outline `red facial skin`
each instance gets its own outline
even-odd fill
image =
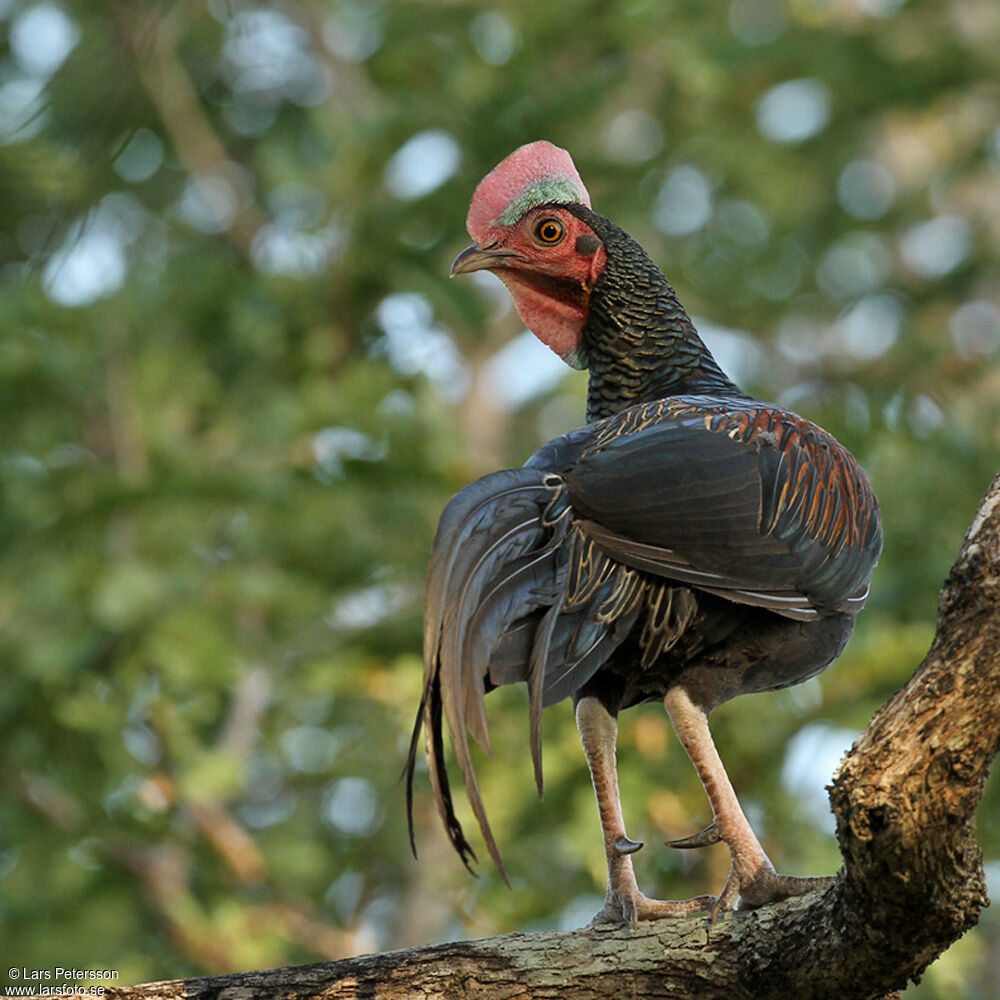
[[[561,206],[543,206],[528,211],[512,226],[492,226],[481,234],[480,248],[489,251],[505,251],[515,256],[499,256],[487,265],[504,283],[510,292],[520,317],[534,334],[564,360],[575,367],[585,366],[581,348],[581,333],[587,318],[590,292],[606,264],[606,251],[591,228]],[[561,227],[562,235],[550,243],[542,239],[541,232],[552,233],[545,225],[553,222]]]

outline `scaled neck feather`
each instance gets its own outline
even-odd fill
[[[588,422],[612,415],[629,406],[674,395],[695,394],[746,396],[725,374],[703,342],[668,281],[637,242],[617,226],[584,206],[574,205],[567,208],[594,230],[603,242],[608,260],[590,296],[588,316],[581,335],[590,373],[587,406]]]

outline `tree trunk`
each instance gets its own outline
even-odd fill
[[[122,1000],[214,1000],[222,994],[241,998],[452,998],[518,998],[686,997],[692,1000],[871,1000],[903,987],[974,923],[986,901],[980,851],[975,839],[974,811],[981,798],[988,769],[1000,743],[1000,475],[984,499],[942,592],[937,633],[929,653],[905,687],[880,710],[841,765],[831,790],[844,866],[831,888],[753,911],[728,914],[713,925],[702,915],[641,925],[638,930],[593,928],[572,932],[519,933],[306,966],[110,989],[105,995]]]

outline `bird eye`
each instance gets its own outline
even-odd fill
[[[535,232],[537,237],[542,243],[551,245],[557,243],[563,238],[564,232],[563,226],[556,219],[543,219],[537,226]]]

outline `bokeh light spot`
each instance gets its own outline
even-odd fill
[[[892,348],[899,336],[903,318],[903,309],[899,301],[889,294],[880,294],[863,297],[837,321],[833,329],[836,342],[847,352],[863,362],[883,356]]]
[[[781,781],[786,790],[795,797],[812,820],[820,829],[833,833],[836,826],[825,787],[845,754],[850,748],[858,735],[856,731],[820,723],[812,723],[805,726],[788,742],[781,772]]]
[[[77,44],[80,36],[80,29],[61,7],[50,3],[41,3],[25,9],[16,16],[11,24],[9,37],[10,49],[22,71],[37,77],[47,78],[56,72]]]
[[[685,165],[674,168],[666,177],[655,202],[653,213],[654,224],[662,231],[671,236],[686,235],[701,229],[708,221],[712,212],[711,187],[708,180],[702,172],[693,166]]]
[[[895,197],[895,182],[890,172],[879,163],[869,160],[855,160],[848,164],[840,173],[837,184],[837,197],[843,209],[856,218],[867,220],[879,219],[890,209]]]
[[[378,824],[377,815],[378,802],[374,787],[370,781],[361,777],[344,777],[331,784],[324,794],[321,809],[321,814],[324,820],[342,834],[350,836],[364,836],[374,831]]]
[[[390,159],[385,170],[385,182],[391,193],[400,199],[411,200],[421,197],[437,189],[456,173],[461,163],[461,150],[453,136],[445,130],[434,129],[419,133],[406,142]]]
[[[751,201],[738,199],[724,202],[719,208],[717,214],[717,222],[721,231],[731,242],[748,247],[758,246],[766,242],[770,233],[770,222],[762,210]]]
[[[980,357],[992,354],[1000,345],[1000,309],[992,302],[980,298],[963,304],[953,311],[949,319],[949,327],[956,351],[960,356],[968,358]]]
[[[324,20],[322,30],[323,42],[332,54],[347,62],[360,63],[372,56],[383,44],[383,32],[378,3],[366,0],[362,2],[342,2],[336,11]]]
[[[831,112],[831,97],[828,88],[820,81],[810,78],[802,78],[788,81],[774,86],[763,94],[756,106],[756,124],[762,135],[774,142],[782,144],[795,144],[803,142],[819,134],[827,125]]]
[[[627,109],[615,116],[603,131],[602,142],[605,152],[613,159],[627,163],[638,163],[646,161],[659,152],[663,144],[663,130],[656,118],[646,111],[639,109]]]
[[[164,145],[159,136],[149,128],[141,127],[134,133],[113,163],[115,171],[122,179],[130,183],[139,183],[152,177],[162,165],[164,156]]]
[[[42,102],[44,81],[32,77],[16,76],[0,85],[0,144],[5,145],[23,141],[39,133],[48,119],[48,113]]]
[[[469,34],[476,51],[485,62],[494,66],[504,66],[511,58],[517,49],[520,40],[517,32],[507,17],[499,11],[494,10],[482,13],[475,17],[469,26]]]
[[[885,284],[892,272],[892,260],[890,252],[879,237],[870,233],[849,233],[836,242],[824,255],[817,269],[817,281],[822,290],[832,297],[858,296],[872,292]]]
[[[931,279],[947,275],[961,265],[969,255],[972,245],[972,230],[968,223],[960,217],[943,215],[909,227],[900,238],[900,249],[905,262],[911,270],[921,277]]]
[[[71,226],[62,245],[51,257],[43,270],[42,287],[50,299],[65,307],[83,307],[111,294],[120,288],[126,276],[127,268],[124,245],[118,234],[95,214],[91,219],[78,222]]]
[[[203,232],[214,234],[223,233],[231,227],[238,214],[239,202],[236,190],[228,179],[217,173],[206,173],[192,177],[186,185],[178,205],[179,212],[184,221],[194,228]]]
[[[467,368],[449,333],[434,323],[433,307],[425,296],[415,293],[395,293],[384,298],[376,310],[376,317],[385,335],[373,348],[373,353],[386,355],[391,365],[403,375],[425,374],[442,397],[455,401],[467,392],[469,380]]]
[[[486,363],[484,374],[491,393],[501,410],[513,411],[557,385],[569,370],[566,364],[531,333],[526,330],[505,345]]]

